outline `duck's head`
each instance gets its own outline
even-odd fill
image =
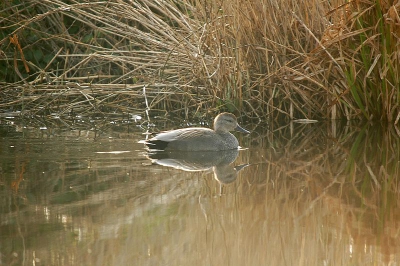
[[[248,134],[250,133],[249,131],[239,126],[236,116],[230,113],[225,112],[220,114],[214,119],[214,130],[217,132],[223,132],[236,131]]]

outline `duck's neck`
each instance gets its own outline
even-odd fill
[[[220,129],[220,128],[217,127],[213,130],[217,133],[219,134],[230,133],[228,131]]]

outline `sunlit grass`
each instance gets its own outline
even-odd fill
[[[185,115],[195,112],[205,113],[226,110],[264,119],[351,119],[386,120],[396,124],[400,118],[400,77],[398,43],[400,33],[398,7],[383,1],[296,1],[292,0],[280,1],[205,1],[199,0],[171,1],[109,1],[105,2],[33,0],[16,4],[7,1],[0,5],[4,27],[0,34],[0,49],[2,65],[0,69],[1,91],[0,109],[5,110],[23,110],[31,114],[66,113],[76,110],[87,112],[129,112],[146,108]],[[153,93],[147,95],[150,104],[144,105],[143,86]]]

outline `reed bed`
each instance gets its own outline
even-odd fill
[[[46,113],[66,114],[74,110],[85,112],[139,112],[145,109],[171,112],[186,116],[190,113],[213,113],[226,110],[264,119],[352,119],[385,120],[397,124],[400,118],[399,41],[399,4],[395,1],[318,1],[228,0],[208,1],[197,0],[137,1],[70,1],[29,0],[21,2],[5,2],[1,4],[0,35],[0,86],[0,110],[19,110],[29,114]]]

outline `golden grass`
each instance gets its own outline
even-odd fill
[[[0,42],[0,51],[4,65],[0,70],[2,85],[0,106],[2,110],[22,110],[34,114],[44,109],[66,114],[79,104],[79,108],[88,112],[129,111],[156,109],[188,115],[189,112],[216,112],[222,109],[266,119],[328,118],[333,119],[377,119],[397,123],[400,118],[399,57],[399,6],[393,1],[328,1],[266,1],[191,0],[177,1],[127,1],[119,0],[102,2],[82,1],[46,1],[30,0],[17,5],[6,2],[1,5],[3,32]],[[149,105],[144,104],[143,87],[158,93],[148,95]],[[90,93],[82,91],[81,87],[89,88]],[[73,101],[74,105],[60,104]],[[113,89],[104,91],[105,86]],[[96,104],[92,103],[100,97]]]

